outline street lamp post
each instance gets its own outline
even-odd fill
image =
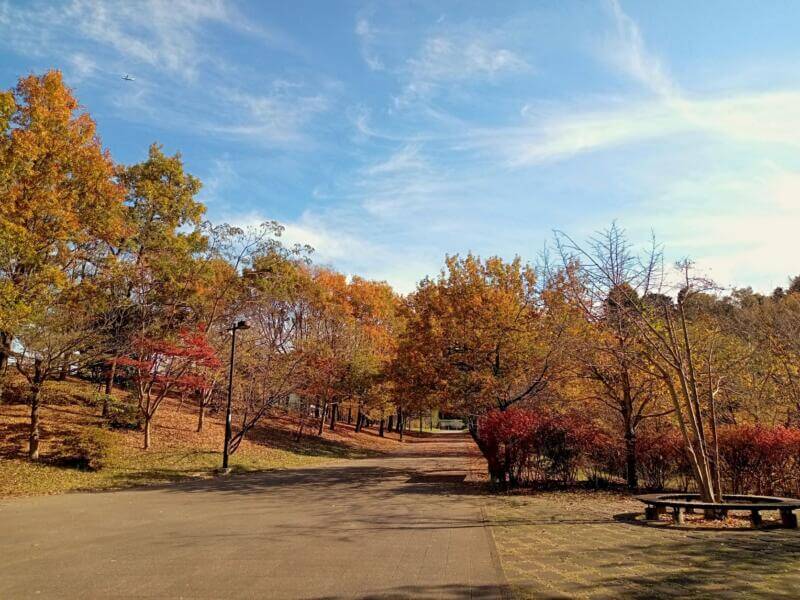
[[[223,452],[223,458],[222,469],[223,473],[229,472],[229,448],[232,435],[232,394],[234,370],[236,335],[236,331],[240,329],[244,330],[251,327],[245,320],[240,320],[227,330],[232,332],[232,336],[229,375],[225,428],[225,438]]]

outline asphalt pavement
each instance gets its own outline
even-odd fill
[[[502,598],[508,596],[490,530],[484,522],[480,491],[463,483],[471,443],[466,436],[450,434],[411,442],[408,454],[372,459],[340,461],[320,467],[236,476],[116,492],[70,494],[0,501],[0,598],[474,598]]]

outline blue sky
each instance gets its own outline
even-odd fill
[[[446,253],[473,252],[534,259],[555,228],[581,239],[616,219],[635,240],[647,240],[652,230],[674,260],[688,255],[720,283],[769,290],[800,271],[800,48],[800,8],[792,2],[652,2],[648,1],[500,2],[291,2],[168,0],[109,2],[78,0],[51,2],[0,0],[0,86],[11,87],[20,75],[58,67],[98,123],[100,135],[118,162],[141,161],[153,140],[182,153],[190,171],[202,179],[210,219],[243,225],[276,218],[286,226],[286,239],[315,246],[317,260],[350,273],[387,280],[403,293],[411,290],[420,277],[438,272]]]

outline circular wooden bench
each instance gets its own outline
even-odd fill
[[[667,509],[671,509],[674,523],[681,525],[684,521],[684,514],[696,510],[712,511],[724,517],[731,510],[750,511],[751,523],[755,528],[762,524],[761,511],[780,511],[782,525],[787,528],[798,528],[798,518],[794,511],[800,508],[800,499],[763,496],[741,495],[724,495],[721,502],[715,503],[701,502],[699,494],[648,494],[635,497],[646,505],[645,516],[647,520],[658,520],[660,514],[666,513]]]

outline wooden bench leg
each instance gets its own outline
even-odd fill
[[[647,506],[645,510],[645,517],[647,521],[655,520],[659,520],[659,512],[658,507],[652,506]]]
[[[760,527],[762,524],[762,518],[758,510],[751,510],[751,523],[754,528]]]
[[[798,517],[792,510],[788,509],[781,509],[780,511],[782,523],[783,527],[797,529],[798,527]]]
[[[676,507],[673,510],[673,522],[678,525],[684,524],[684,512],[682,508]]]

